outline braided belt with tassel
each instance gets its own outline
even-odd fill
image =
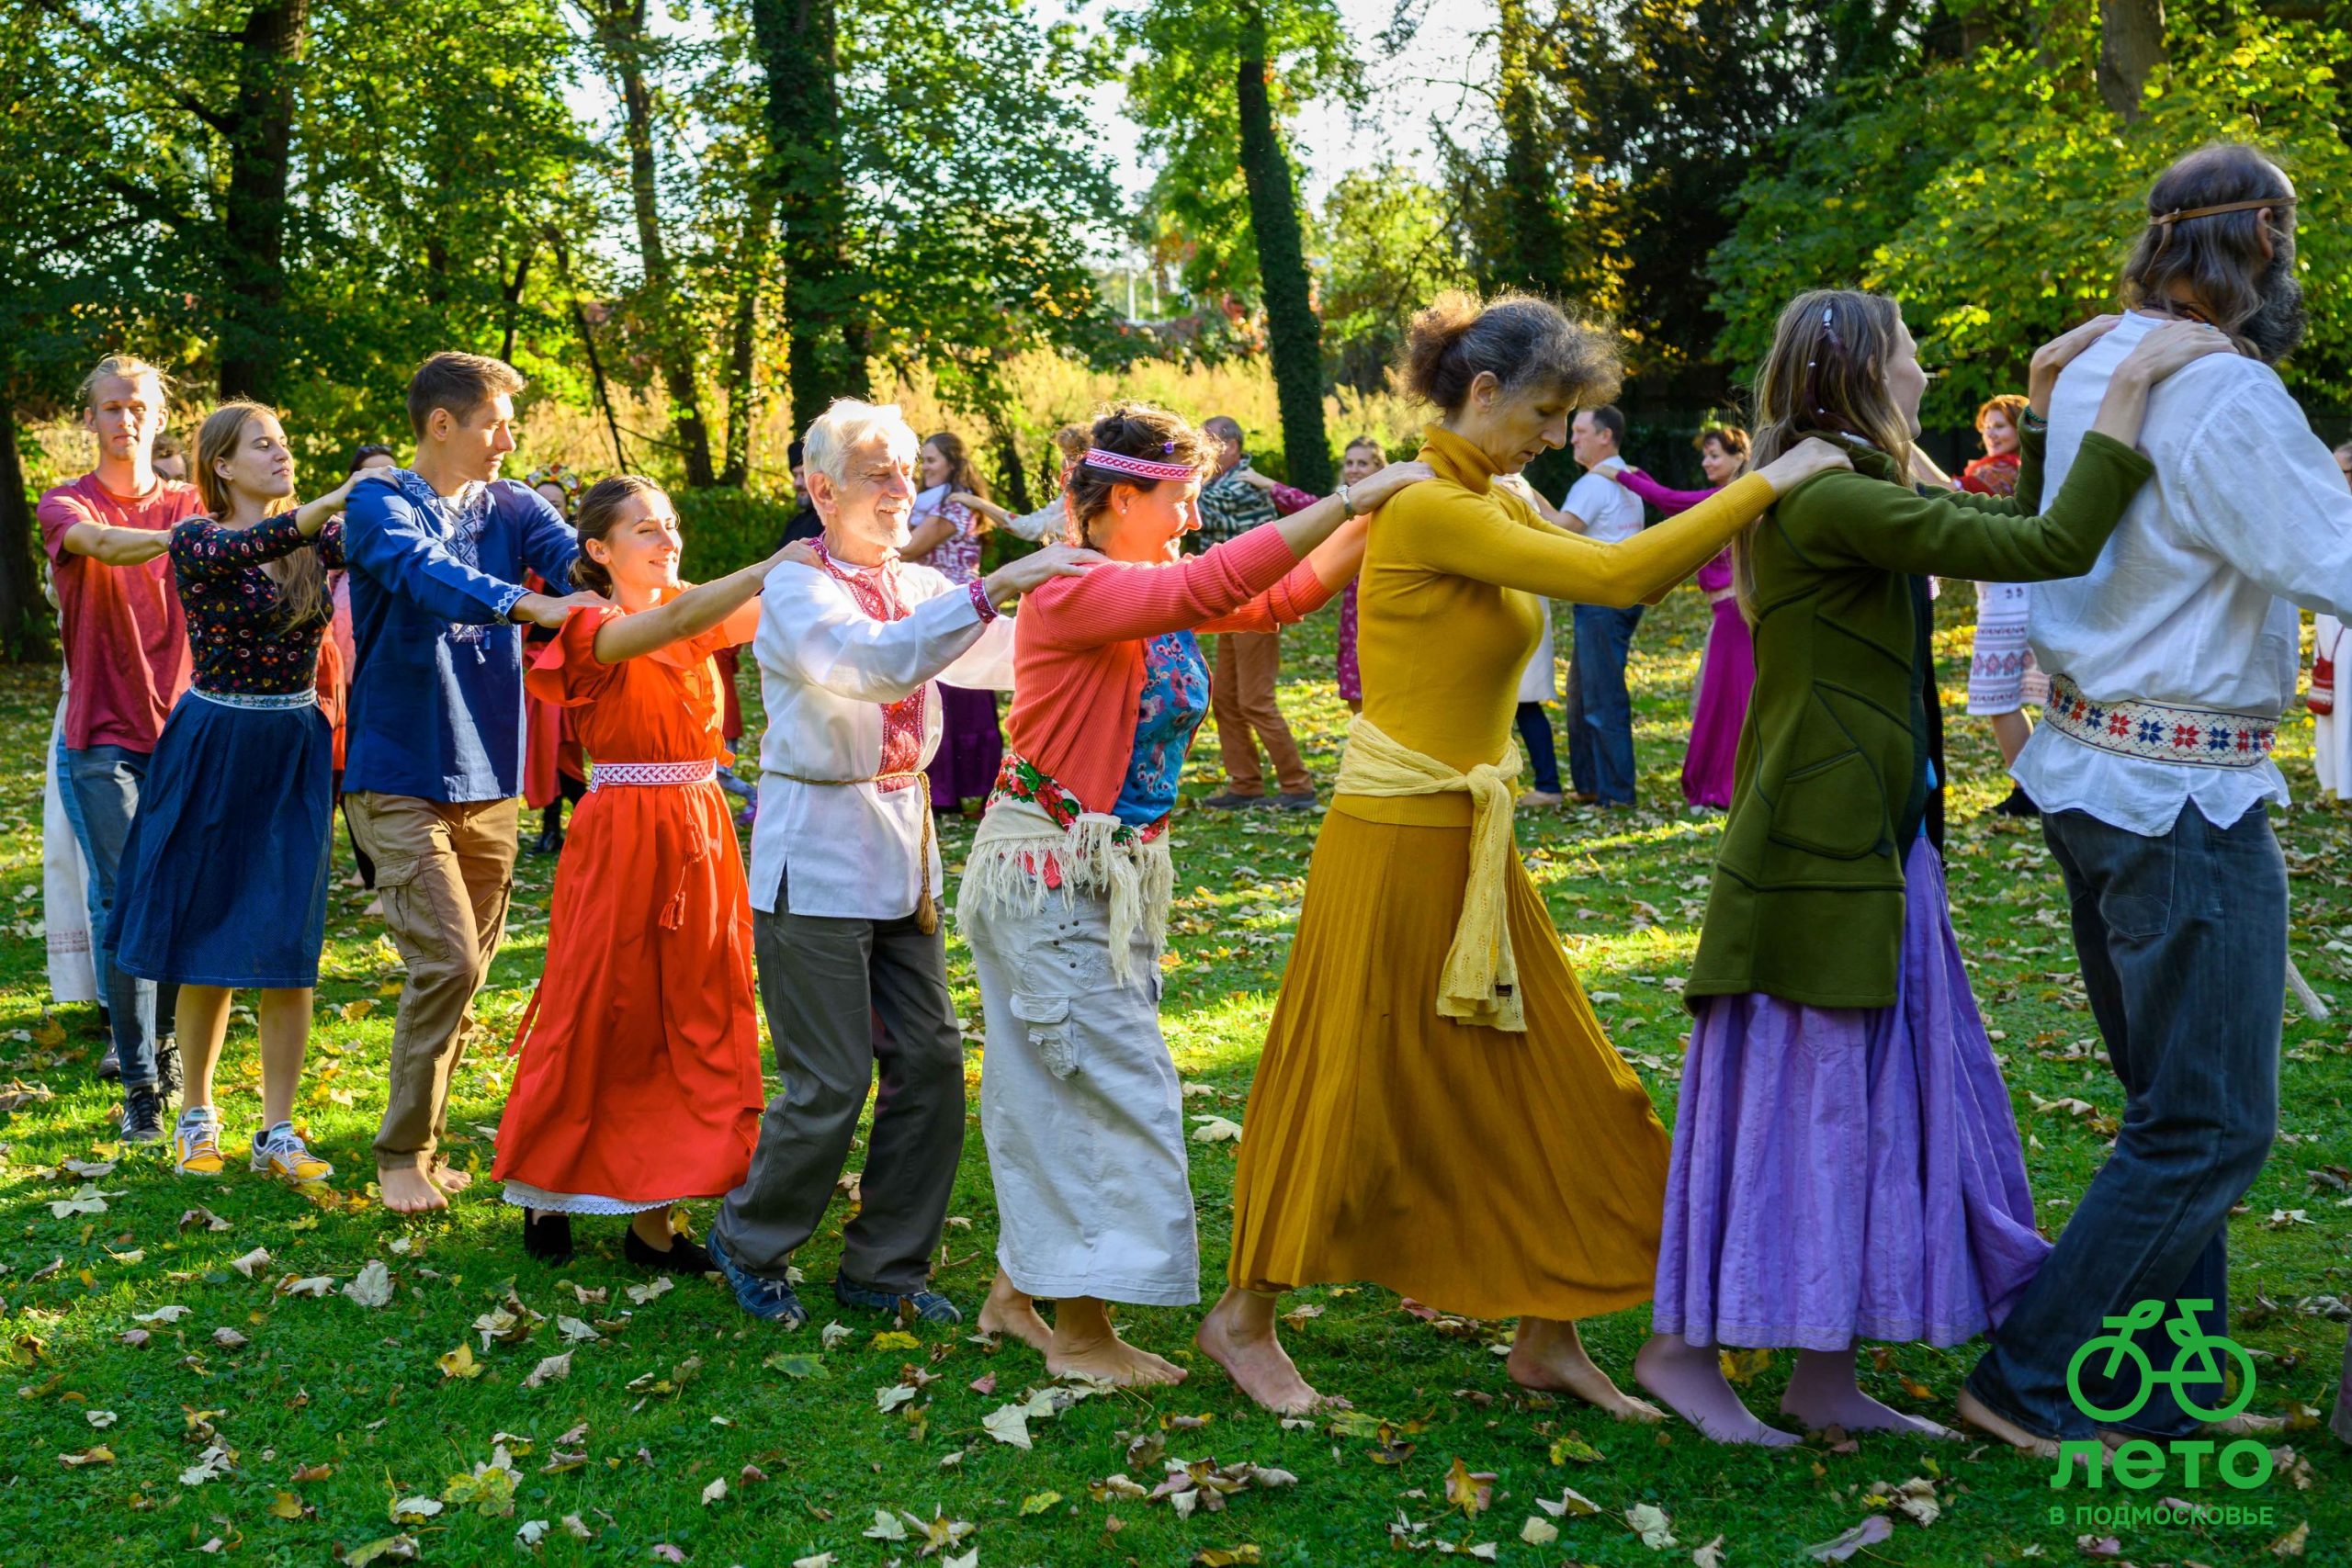
[[[935,934],[939,929],[939,919],[930,876],[930,865],[934,841],[934,823],[927,774],[922,769],[885,773],[860,778],[842,779],[821,779],[768,770],[775,776],[803,784],[828,787],[842,787],[866,784],[882,784],[895,780],[923,783],[920,795],[923,811],[922,839],[919,853],[920,896],[914,914],[918,929],[924,935]]]

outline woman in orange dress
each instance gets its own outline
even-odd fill
[[[571,1256],[571,1214],[629,1215],[626,1257],[647,1269],[691,1276],[714,1267],[700,1246],[672,1230],[671,1209],[684,1200],[721,1196],[744,1179],[764,1103],[757,1034],[750,904],[739,845],[715,770],[729,758],[720,736],[722,697],[712,653],[749,639],[757,624],[759,588],[778,561],[814,558],[799,546],[705,586],[681,585],[679,525],[669,500],[650,479],[624,475],[594,485],[579,507],[576,585],[611,596],[612,607],[578,610],[526,673],[530,694],[564,709],[593,763],[588,795],[578,809],[556,877],[544,974],[515,1041],[521,1058],[500,1128],[494,1173],[523,1213],[526,1251],[554,1262]]]

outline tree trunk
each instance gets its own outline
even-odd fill
[[[726,464],[719,477],[719,484],[741,489],[749,480],[753,433],[759,400],[756,389],[758,312],[767,273],[771,232],[772,194],[762,181],[752,188],[735,269],[738,291],[731,325],[727,379]]]
[[[536,253],[535,242],[527,235],[523,239],[521,254],[517,260],[511,284],[504,281],[503,255],[501,259],[504,321],[500,359],[512,363],[518,323],[519,301],[526,285],[528,271]]]
[[[989,417],[993,444],[996,447],[1001,479],[1002,500],[1017,515],[1024,515],[1034,509],[1024,465],[1022,458],[1016,431],[1001,412],[991,411]]]
[[[1292,484],[1317,493],[1332,488],[1331,460],[1325,431],[1320,328],[1306,262],[1291,165],[1280,141],[1267,87],[1266,34],[1262,12],[1252,3],[1241,12],[1241,39],[1237,76],[1240,152],[1268,321],[1269,345],[1277,389],[1283,446]]]
[[[33,558],[35,522],[26,486],[17,441],[13,406],[0,406],[0,651],[16,660],[28,660],[47,647],[44,612]]]
[[[624,139],[628,153],[631,195],[646,297],[650,303],[656,362],[670,402],[673,425],[689,488],[707,488],[715,482],[707,425],[700,408],[698,378],[692,337],[662,231],[650,89],[643,65],[648,44],[645,0],[616,0],[595,12],[597,37],[610,63],[624,110]]]
[[[2100,0],[2101,37],[2096,80],[2101,98],[2110,109],[2128,119],[2142,118],[2142,94],[2153,71],[2167,60],[2163,0]]]
[[[630,467],[609,395],[608,386],[594,343],[591,322],[580,299],[577,284],[570,265],[569,250],[560,231],[550,224],[545,233],[552,250],[559,276],[562,278],[570,304],[571,314],[586,359],[596,400],[605,416],[614,451],[617,472],[628,473]]]
[[[1501,186],[1505,219],[1503,245],[1491,263],[1492,281],[1504,286],[1528,289],[1557,299],[1565,294],[1563,272],[1569,252],[1569,238],[1554,195],[1555,178],[1547,159],[1540,118],[1539,80],[1534,57],[1538,42],[1523,0],[1500,0],[1498,14],[1498,114],[1504,135],[1504,175]]]
[[[220,395],[275,401],[282,361],[282,310],[286,289],[285,243],[295,73],[306,36],[308,0],[266,0],[249,10],[239,40],[236,96],[226,123],[228,174],[222,220],[223,321],[219,350]]]
[[[783,313],[788,327],[788,369],[793,427],[803,432],[836,396],[864,396],[869,388],[866,362],[868,338],[860,281],[847,254],[845,178],[842,164],[834,0],[752,0],[753,37],[766,76],[765,115],[769,146],[763,175],[770,181],[784,269]]]

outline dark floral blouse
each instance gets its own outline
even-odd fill
[[[341,518],[331,521],[314,536],[303,536],[290,510],[244,528],[229,527],[201,516],[181,523],[173,529],[169,552],[194,653],[193,684],[211,692],[283,695],[312,688],[321,638],[331,619],[331,603],[322,592],[317,613],[294,622],[286,617],[280,587],[264,569],[265,563],[315,547],[329,570],[344,566]]]

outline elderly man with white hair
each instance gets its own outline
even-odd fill
[[[999,690],[1011,686],[1012,626],[999,611],[1046,579],[1085,571],[1101,557],[1056,546],[1025,557],[967,586],[899,558],[909,537],[918,440],[896,407],[839,399],[812,424],[804,442],[811,501],[824,525],[818,567],[785,566],[770,575],[754,645],[767,718],[750,876],[759,987],[785,1086],[766,1110],[748,1178],[729,1196],[712,1227],[709,1250],[747,1312],[795,1327],[808,1315],[788,1281],[789,1258],[819,1225],[834,1191],[878,1065],[880,1080],[857,1215],[845,1227],[836,1296],[843,1304],[953,1324],[961,1314],[928,1283],[962,1147],[966,1115],[961,1037],[948,993],[937,904],[943,879],[923,771],[942,734],[935,680]]]

